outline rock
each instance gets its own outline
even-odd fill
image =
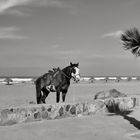
[[[88,114],[92,114],[97,112],[98,111],[105,109],[105,105],[103,101],[98,100],[98,101],[93,102],[89,102],[87,106],[88,110]]]
[[[95,94],[94,99],[100,99],[113,98],[124,97],[128,96],[125,94],[120,92],[115,89],[111,89],[111,90],[102,91]]]
[[[80,103],[76,105],[76,114],[82,114],[83,112],[83,105],[84,104]]]
[[[125,112],[130,111],[136,106],[135,101],[136,99],[135,98],[127,97],[125,98],[115,98],[107,99],[105,100],[105,104],[109,112],[116,113]]]
[[[74,105],[72,105],[69,111],[70,114],[75,115],[76,115],[76,106]]]
[[[64,116],[65,112],[64,108],[61,106],[59,110],[59,116]]]
[[[48,117],[48,111],[43,111],[41,115],[42,117],[42,119],[47,119]]]
[[[96,112],[96,108],[95,104],[89,104],[88,107],[88,114],[95,113]]]
[[[40,112],[36,112],[35,111],[34,116],[35,121],[37,119],[41,119],[41,113]]]
[[[94,105],[95,103],[95,108],[96,112],[98,112],[102,110],[102,111],[106,111],[106,106],[103,101],[95,101]]]
[[[68,111],[69,113],[70,105],[70,104],[66,105],[65,109],[67,113]]]
[[[55,105],[57,106],[53,106],[51,107],[51,111],[49,110],[48,114],[48,118],[46,119],[56,119],[61,117],[64,116],[65,112],[64,106],[62,105]]]
[[[1,123],[3,124],[8,123],[12,123],[10,122],[15,123],[17,118],[17,117],[15,113],[13,113],[13,110],[9,109],[4,109],[3,111],[2,109],[1,116]]]
[[[46,110],[49,112],[51,112],[52,108],[52,106],[51,106]]]
[[[131,98],[127,100],[122,100],[119,104],[119,109],[122,111],[128,111],[134,108],[135,106],[135,98]]]
[[[87,103],[83,103],[83,112],[84,114],[88,112],[88,104]]]

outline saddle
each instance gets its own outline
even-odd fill
[[[58,85],[57,84],[54,80],[55,76],[59,73],[60,69],[59,67],[57,68],[53,68],[53,69],[48,71],[48,74],[49,72],[52,76],[52,80],[50,81],[50,85],[47,86],[47,90],[53,92],[57,91],[56,90],[56,88],[54,88]]]

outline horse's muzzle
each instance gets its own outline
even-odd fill
[[[76,75],[72,77],[75,82],[79,82],[80,80],[80,75]]]

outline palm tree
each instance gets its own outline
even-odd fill
[[[123,46],[125,50],[131,50],[132,54],[136,56],[136,57],[140,56],[140,33],[137,28],[134,27],[134,28],[127,30],[121,35],[121,39]]]

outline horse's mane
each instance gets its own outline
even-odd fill
[[[54,73],[61,70],[58,66],[57,68],[56,67],[52,68],[52,69],[47,72],[49,73]],[[72,67],[78,67],[79,64],[77,63],[78,64],[73,64],[71,63],[70,65],[62,69],[62,71],[64,71],[69,68]]]
[[[70,65],[62,69],[62,71],[64,71],[72,67],[78,67],[79,64],[77,63],[78,64],[73,64],[71,63]]]

